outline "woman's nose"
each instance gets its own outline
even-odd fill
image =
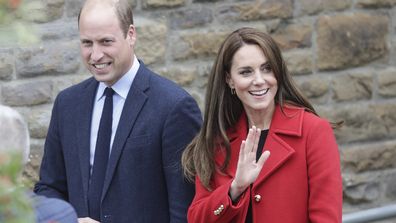
[[[264,84],[265,82],[265,80],[262,73],[261,72],[257,72],[256,70],[254,77],[253,84],[257,85]]]

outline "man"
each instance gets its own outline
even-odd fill
[[[93,77],[63,91],[58,96],[55,101],[46,141],[44,154],[40,172],[40,180],[35,187],[35,192],[46,196],[64,199],[73,205],[79,217],[79,222],[180,222],[186,222],[186,212],[194,194],[194,187],[183,178],[180,162],[181,153],[199,130],[201,123],[201,115],[195,100],[182,89],[172,82],[148,70],[142,62],[137,60],[134,54],[134,47],[136,40],[136,32],[132,17],[132,10],[127,0],[88,0],[84,4],[79,16],[80,47],[83,60],[88,70],[92,73]]]
[[[25,222],[31,222],[30,220],[39,223],[57,222],[68,223],[77,223],[77,217],[76,213],[69,203],[59,199],[53,198],[47,198],[43,196],[38,196],[30,192],[18,193],[18,190],[9,190],[10,197],[18,197],[20,201],[14,200],[10,200],[11,204],[7,205],[11,211],[11,209],[19,208],[24,211],[11,218],[9,214],[4,216],[4,213],[0,213],[0,222],[19,221],[13,217],[21,219]],[[16,111],[7,106],[0,105],[0,156],[6,161],[5,157],[12,157],[13,154],[16,154],[22,158],[21,163],[25,164],[27,160],[29,152],[29,135],[27,126],[21,115]],[[29,213],[26,209],[28,205],[32,207],[35,219],[29,219]],[[0,176],[3,179],[13,176]],[[1,194],[7,198],[8,194]],[[12,181],[5,180],[2,182],[8,182]],[[0,184],[0,187],[5,186]],[[7,183],[8,190],[10,189]],[[0,167],[2,164],[0,161]],[[19,185],[13,185],[17,187]],[[3,199],[8,200],[3,197]]]

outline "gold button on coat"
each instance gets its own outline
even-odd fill
[[[224,205],[220,205],[214,212],[214,216],[215,214],[216,216],[220,214],[224,209]]]
[[[260,202],[261,200],[261,195],[257,194],[254,196],[254,198],[256,202]]]

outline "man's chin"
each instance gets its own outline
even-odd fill
[[[110,77],[112,76],[108,74],[103,74],[93,73],[94,78],[98,81],[101,82],[110,82],[112,81]]]

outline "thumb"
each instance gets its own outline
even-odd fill
[[[261,156],[257,162],[257,165],[261,167],[262,167],[270,155],[270,151],[267,150],[263,152]]]

